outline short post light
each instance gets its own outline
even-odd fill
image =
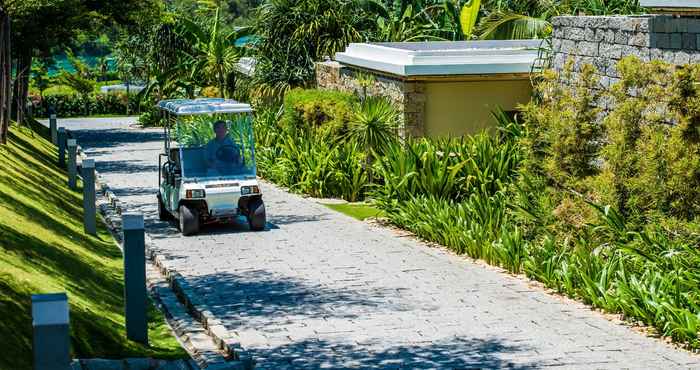
[[[33,356],[34,370],[67,370],[70,366],[70,346],[69,323],[69,312],[68,299],[66,293],[56,293],[52,294],[40,294],[32,295]]]
[[[127,338],[148,345],[148,332],[146,312],[147,297],[146,290],[145,253],[145,242],[144,219],[142,213],[127,212],[122,215],[122,226],[124,234],[123,245],[124,258],[125,302],[125,315]]]
[[[50,131],[52,142],[55,146],[58,142],[57,127],[57,118],[56,114],[51,114],[49,119],[49,123]]]
[[[83,181],[83,198],[84,220],[84,230],[87,234],[96,235],[96,203],[95,176],[95,164],[93,159],[85,159],[82,163],[82,168],[81,172]]]
[[[58,135],[58,163],[60,168],[66,168],[66,147],[67,133],[65,127],[59,127],[57,135]]]
[[[68,159],[68,185],[71,190],[75,190],[77,187],[77,139],[67,139]]]

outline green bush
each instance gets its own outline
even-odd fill
[[[65,85],[53,85],[44,90],[43,95],[45,97],[58,96],[77,95],[78,93],[76,90],[69,86]]]
[[[502,140],[484,133],[462,138],[428,139],[410,139],[404,143],[398,143],[389,146],[377,160],[377,173],[383,180],[383,185],[376,189],[375,195],[379,200],[388,202],[406,200],[421,195],[431,196],[436,198],[460,201],[469,197],[476,192],[492,195],[501,190],[503,185],[509,183],[519,165],[519,152],[512,140]]]
[[[135,98],[135,94],[131,94],[131,99],[127,99],[126,92],[118,92],[90,94],[86,97],[62,88],[62,89],[45,93],[44,97],[34,96],[31,97],[32,105],[32,112],[35,117],[48,117],[49,113],[49,107],[52,107],[57,115],[64,118],[71,117],[91,115],[121,115],[126,114],[127,101],[130,107],[130,112],[137,112],[139,104]]]
[[[154,105],[148,107],[138,116],[138,122],[141,126],[146,127],[162,127],[163,121],[161,115],[161,111]]]
[[[587,66],[578,77],[573,79],[567,70],[563,78],[570,79],[575,87],[574,93],[570,93],[558,82],[560,77],[551,73],[538,88],[542,100],[524,106],[527,137],[521,142],[527,151],[528,174],[548,178],[550,185],[583,195],[583,199],[613,206],[631,222],[639,225],[670,217],[691,222],[700,216],[700,93],[694,82],[700,77],[700,66],[694,65],[676,67],[660,61],[645,63],[631,57],[618,62],[620,81],[612,86],[609,93],[589,93],[591,83],[595,83],[593,67]],[[612,108],[604,120],[597,118],[598,109],[591,106],[595,101],[607,100]],[[553,194],[560,206],[569,199],[562,191]]]
[[[285,133],[278,137],[273,146],[264,146],[259,143],[256,152],[258,171],[261,176],[288,188],[294,191],[317,197],[340,197],[353,202],[363,198],[368,181],[366,172],[362,166],[366,155],[357,145],[347,142],[336,143],[321,139],[316,135],[308,133],[300,135]]]
[[[599,154],[601,143],[601,126],[597,120],[602,110],[592,105],[601,99],[601,93],[597,90],[598,80],[595,76],[595,69],[589,65],[584,66],[578,78],[573,79],[571,71],[572,63],[568,63],[562,77],[549,72],[546,76],[548,82],[538,85],[535,91],[542,97],[539,104],[532,103],[524,107],[523,116],[526,122],[529,135],[525,138],[526,144],[537,157],[531,164],[538,173],[546,173],[555,180],[567,186],[576,186],[576,182],[581,178],[597,173],[598,169],[594,160]],[[560,77],[572,82],[573,87],[555,83]]]
[[[333,137],[338,137],[347,131],[347,127],[355,112],[358,100],[353,94],[330,90],[311,89],[293,89],[286,94],[284,100],[284,111],[280,123],[284,130],[295,130],[299,129],[306,130],[311,129],[323,135],[329,135]]]

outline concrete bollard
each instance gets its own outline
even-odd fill
[[[75,190],[77,187],[77,143],[76,139],[67,139],[68,159],[68,185],[71,190]]]
[[[40,294],[32,295],[33,356],[34,370],[65,370],[70,368],[69,309],[67,295],[63,292],[53,294]]]
[[[64,127],[60,127],[57,134],[58,136],[58,163],[60,168],[66,168],[66,147],[67,133]]]
[[[122,216],[122,226],[124,234],[123,245],[124,260],[125,300],[125,315],[127,338],[148,345],[148,332],[146,310],[147,298],[145,264],[145,240],[144,221],[142,213],[125,212]]]
[[[95,176],[95,164],[93,159],[86,159],[82,161],[82,166],[83,194],[84,224],[84,232],[91,235],[96,235],[96,203]]]
[[[57,127],[57,119],[56,114],[51,114],[49,120],[50,131],[52,142],[55,146],[58,142]]]

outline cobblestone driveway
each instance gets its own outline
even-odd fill
[[[181,273],[195,289],[213,314],[241,338],[243,347],[254,355],[261,369],[302,368],[536,368],[554,366],[569,368],[700,368],[700,359],[609,321],[581,305],[546,294],[513,277],[382,229],[367,225],[269,185],[263,185],[269,223],[267,232],[249,232],[246,225],[210,227],[197,237],[183,238],[173,226],[156,220],[157,154],[160,147],[160,130],[127,129],[129,120],[125,119],[103,128],[98,121],[63,121],[59,123],[73,129],[86,152],[97,160],[97,167],[129,209],[145,211],[148,230],[158,249],[168,256],[167,263]]]

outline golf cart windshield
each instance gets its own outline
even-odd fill
[[[215,115],[202,115],[182,116],[178,117],[175,133],[175,138],[180,148],[180,160],[183,178],[205,179],[230,178],[255,178],[256,173],[254,153],[254,142],[251,118],[246,114],[231,114],[227,115],[217,114]]]

